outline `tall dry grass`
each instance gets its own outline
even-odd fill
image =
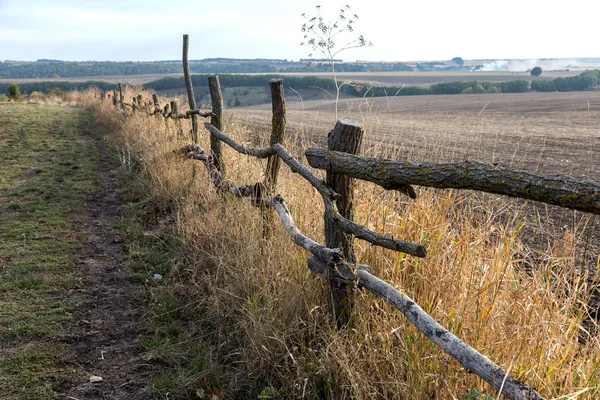
[[[174,221],[161,234],[176,237],[184,261],[171,268],[169,280],[152,291],[156,303],[170,301],[169,316],[183,321],[186,341],[202,343],[204,365],[225,397],[365,399],[380,398],[415,399],[481,399],[473,387],[496,399],[498,394],[427,340],[397,311],[368,292],[356,291],[356,311],[348,328],[340,332],[330,328],[325,299],[326,283],[311,274],[306,265],[307,253],[295,245],[276,219],[270,239],[262,238],[263,223],[258,210],[245,201],[218,192],[210,185],[204,165],[187,159],[180,150],[189,140],[178,138],[173,122],[140,114],[123,116],[107,101],[95,106],[97,118],[117,128],[120,156],[136,181],[141,182],[156,211]],[[594,282],[575,263],[574,250],[585,238],[583,224],[566,230],[546,248],[533,249],[525,245],[520,234],[530,221],[521,202],[463,191],[419,189],[419,199],[412,201],[368,183],[357,184],[356,221],[376,231],[426,245],[428,258],[418,259],[355,241],[358,261],[370,265],[375,274],[405,291],[444,326],[518,378],[537,388],[544,397],[591,399],[600,397],[600,340],[593,322],[590,326],[588,305]],[[286,200],[298,226],[308,236],[323,243],[323,208],[317,192],[283,165],[277,190]],[[261,182],[266,163],[224,149],[229,179],[239,184]],[[267,128],[249,130],[244,122],[227,113],[224,131],[238,141],[263,146],[269,136]],[[186,382],[183,398],[206,384],[201,371]],[[288,136],[285,145],[299,155],[302,141]],[[209,149],[207,132],[201,132],[201,147]],[[298,137],[310,137],[314,132],[302,132]],[[184,121],[184,131],[189,132],[189,123]],[[371,149],[381,155],[385,149]]]

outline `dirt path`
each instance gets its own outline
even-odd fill
[[[121,220],[126,201],[117,176],[119,167],[104,138],[107,133],[93,125],[91,113],[81,109],[48,105],[0,104],[0,153],[4,156],[0,168],[0,305],[0,398],[4,400],[37,400],[68,399],[72,400],[149,399],[148,375],[152,367],[143,357],[139,343],[142,337],[141,315],[144,311],[144,285],[129,268],[130,256],[114,228]],[[90,382],[92,376],[103,378],[100,382]]]
[[[92,178],[97,191],[86,199],[85,215],[81,215],[80,236],[82,250],[77,259],[83,289],[75,312],[78,322],[78,329],[69,348],[74,352],[77,365],[78,375],[83,378],[81,384],[65,388],[65,395],[78,399],[144,399],[148,397],[145,376],[151,366],[141,358],[141,351],[137,345],[142,336],[139,320],[145,306],[140,299],[140,284],[128,269],[129,254],[113,228],[121,219],[125,201],[117,176],[118,165],[99,132],[89,131],[81,135],[82,146],[92,146],[97,149],[98,161]],[[102,383],[93,383],[88,380],[92,376],[102,377]]]

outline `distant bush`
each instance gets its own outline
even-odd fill
[[[434,84],[429,88],[430,94],[459,94],[463,92],[466,88],[471,86],[471,83],[465,82],[455,81],[457,82],[449,82]]]
[[[44,96],[44,94],[37,91],[33,91],[29,96],[30,99],[33,100],[38,100],[43,98]]]
[[[7,97],[5,94],[0,94],[0,102],[3,102],[7,101],[8,98]]]
[[[61,97],[64,95],[64,91],[62,89],[58,88],[52,88],[46,90],[46,95],[50,96]]]
[[[9,98],[10,98],[16,101],[17,100],[19,100],[21,95],[19,86],[16,84],[11,84],[8,86],[8,90]]]
[[[556,91],[556,87],[554,83],[554,80],[545,80],[539,79],[541,80],[533,80],[531,83],[531,89],[536,91],[543,92],[551,92]]]
[[[463,66],[464,64],[464,60],[460,57],[455,57],[450,61],[460,66]]]
[[[526,92],[529,88],[529,82],[525,80],[516,80],[512,81],[507,81],[499,83],[499,87],[502,93],[521,93]]]
[[[532,76],[536,76],[536,77],[541,75],[542,73],[542,68],[537,66],[532,69],[531,69],[530,73]]]

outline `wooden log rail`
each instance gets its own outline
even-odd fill
[[[594,182],[560,176],[539,175],[526,171],[512,170],[498,166],[490,165],[479,162],[468,161],[460,163],[439,164],[423,162],[407,162],[360,157],[342,153],[313,148],[306,150],[305,155],[311,167],[332,171],[375,183],[388,190],[395,190],[412,184],[438,188],[451,188],[475,190],[532,200],[596,214],[600,214],[600,184]]]

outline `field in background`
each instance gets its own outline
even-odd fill
[[[431,71],[421,71],[419,72],[358,72],[354,73],[346,72],[338,73],[338,78],[342,80],[348,80],[376,85],[391,86],[429,86],[436,83],[458,81],[491,81],[496,82],[519,79],[532,80],[533,78],[528,72],[480,71],[473,72],[455,71],[445,71],[441,72]],[[152,74],[117,76],[62,77],[56,78],[0,79],[0,83],[19,83],[49,81],[66,81],[70,82],[103,81],[111,83],[121,83],[133,86],[143,84],[166,77],[182,77],[182,74]],[[568,77],[578,75],[582,71],[563,71],[545,71],[540,78],[553,79],[559,77]],[[289,76],[314,76],[322,78],[331,78],[331,73],[275,73],[276,75]],[[243,74],[244,75],[265,75],[256,73]]]
[[[365,136],[370,146],[398,147],[397,155],[401,160],[456,161],[471,159],[500,163],[501,165],[549,173],[556,173],[593,180],[600,180],[596,170],[600,155],[600,92],[572,92],[568,93],[539,93],[460,95],[414,96],[360,99],[342,99],[339,104],[340,117],[352,118],[362,122],[366,128]],[[323,146],[326,135],[334,126],[333,110],[336,104],[331,100],[288,103],[288,129],[297,132],[309,132],[309,139]],[[256,124],[267,125],[270,121],[270,105],[236,108],[235,113]],[[286,99],[296,95],[286,90]]]

